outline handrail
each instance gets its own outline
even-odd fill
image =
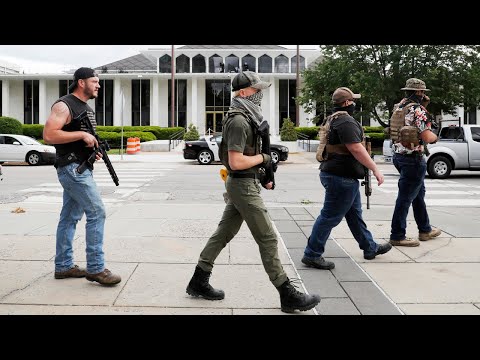
[[[307,144],[308,152],[310,152],[310,147],[311,145],[309,136],[306,135],[302,133],[297,133],[298,138],[300,138],[296,140],[302,143],[302,147],[305,151],[305,141]]]
[[[183,139],[184,134],[185,132],[185,128],[182,128],[182,129],[176,132],[169,137],[169,151],[170,151],[178,145]],[[173,147],[172,145],[173,143]]]

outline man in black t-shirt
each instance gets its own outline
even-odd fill
[[[358,179],[363,178],[364,174],[364,166],[371,169],[380,186],[384,181],[384,176],[379,170],[362,143],[363,139],[363,130],[360,124],[352,117],[355,107],[354,99],[360,98],[360,94],[354,94],[349,88],[342,87],[335,90],[332,97],[334,106],[326,150],[328,159],[321,163],[320,180],[325,189],[324,205],[314,225],[306,247],[302,261],[305,265],[316,268],[329,270],[335,267],[334,263],[323,258],[326,242],[333,228],[339,224],[344,217],[355,239],[364,253],[364,258],[370,260],[381,254],[388,252],[392,247],[389,243],[379,244],[375,242],[362,217],[360,187]]]

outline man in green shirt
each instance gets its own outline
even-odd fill
[[[228,176],[225,183],[228,199],[222,218],[216,230],[207,243],[200,255],[194,274],[189,283],[186,290],[188,294],[196,297],[200,296],[209,300],[222,300],[225,296],[224,291],[214,288],[209,284],[209,280],[215,260],[223,249],[238,232],[243,222],[246,222],[259,248],[263,265],[272,283],[280,293],[281,310],[285,312],[302,311],[310,310],[320,302],[320,297],[316,295],[310,295],[298,292],[285,273],[278,255],[278,242],[277,237],[260,194],[261,189],[258,169],[271,161],[270,154],[260,153],[261,140],[255,130],[263,119],[261,108],[261,101],[263,97],[263,90],[272,85],[262,81],[256,73],[249,71],[245,71],[235,76],[232,82],[233,97],[231,107],[223,121],[223,139],[220,148],[220,158],[228,170]],[[272,181],[263,186],[267,189],[272,189]]]

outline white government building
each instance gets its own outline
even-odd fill
[[[264,118],[269,121],[272,135],[278,135],[284,118],[289,118],[296,123],[296,84],[297,50],[274,45],[188,45],[174,49],[175,65],[175,100],[174,125],[186,127],[192,122],[203,133],[209,130],[216,132],[221,132],[221,121],[230,104],[231,98],[231,81],[240,70],[256,71],[264,81],[272,82],[272,86],[265,90],[262,106]],[[163,127],[171,127],[171,62],[172,48],[149,48],[134,56],[96,67],[101,83],[98,99],[90,100],[89,105],[95,110],[98,125],[155,125]],[[0,70],[0,116],[9,116],[29,124],[44,124],[49,114],[52,104],[61,96],[66,95],[75,69],[68,73],[48,74],[22,74],[17,69]],[[320,50],[299,49],[299,71],[319,60]],[[312,126],[309,120],[316,114],[307,114],[300,106],[299,117],[299,126]]]

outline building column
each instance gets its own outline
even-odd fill
[[[39,124],[45,124],[47,119],[49,115],[48,109],[46,102],[47,96],[47,92],[46,79],[40,79],[39,82]]]
[[[115,78],[114,81],[114,90],[113,88],[114,94],[113,93],[114,102],[113,123],[114,126],[121,126],[122,124],[122,117],[124,117],[124,110],[122,106],[122,93],[121,82],[120,78]]]
[[[191,92],[190,111],[188,111],[189,109],[188,103],[187,106],[187,123],[189,118],[191,119],[191,123],[198,129],[198,119],[199,115],[198,108],[198,82],[197,77],[193,77],[191,81]]]
[[[7,80],[2,80],[2,107],[1,112],[2,116],[10,116],[9,109],[9,95],[10,97],[9,91],[10,87],[9,86],[9,81]]]
[[[152,87],[151,106],[151,115],[150,120],[151,118],[150,124],[153,126],[160,126],[159,101],[155,100],[159,98],[159,80],[157,77],[153,77],[151,81],[152,81]]]
[[[269,87],[270,94],[269,95],[269,102],[270,100],[269,109],[269,117],[270,133],[272,136],[279,135],[279,130],[277,124],[278,123],[276,113],[276,105],[277,91],[278,81],[272,76],[270,79],[270,83],[273,85]]]

